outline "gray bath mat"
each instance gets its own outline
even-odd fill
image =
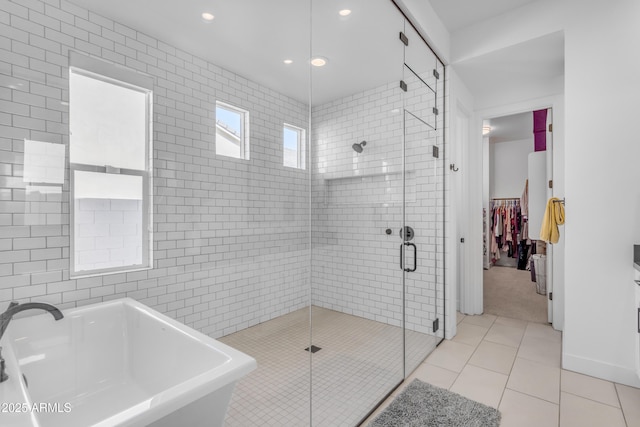
[[[470,400],[462,396],[444,389],[433,386],[416,379],[401,393],[393,401],[383,412],[370,423],[367,427],[498,427],[501,416],[499,411],[483,404]]]

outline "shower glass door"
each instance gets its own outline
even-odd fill
[[[444,335],[444,226],[444,205],[443,170],[444,158],[443,133],[443,66],[407,20],[403,31],[404,55],[403,80],[404,100],[404,221],[407,232],[402,236],[403,266],[404,278],[405,376],[409,375],[427,357]]]
[[[444,330],[443,253],[443,166],[444,152],[442,134],[444,69],[424,42],[390,0],[353,0],[348,14],[332,2],[312,0],[312,58],[322,58],[325,65],[311,68],[311,253],[311,425],[316,426],[353,426],[359,423],[420,364],[435,347]]]
[[[315,351],[311,356],[312,426],[356,426],[404,379],[403,350],[403,274],[400,268],[399,234],[403,224],[403,91],[398,86],[403,74],[403,45],[397,36],[404,27],[404,19],[390,0],[356,0],[350,3],[351,14],[342,17],[338,3],[314,0],[312,4],[312,56],[325,58],[327,65],[312,68],[311,160],[312,186],[312,270],[311,281],[312,321],[311,342]]]

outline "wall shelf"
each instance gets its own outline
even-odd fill
[[[403,202],[403,172],[392,172],[388,173],[375,173],[344,177],[324,178],[324,205],[331,206],[350,206],[354,205],[369,206],[401,206]],[[404,176],[406,187],[405,202],[411,203],[416,201],[416,180],[414,171],[408,171]]]

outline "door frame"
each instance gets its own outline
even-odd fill
[[[467,171],[470,164],[468,142],[471,138],[473,126],[473,114],[459,99],[455,106],[454,134],[455,138],[452,149],[451,183],[453,204],[456,208],[454,218],[452,218],[456,232],[453,237],[455,252],[451,255],[455,262],[453,267],[456,271],[456,291],[457,297],[455,302],[457,311],[466,312],[471,308],[465,305],[475,300],[474,290],[464,286],[466,274],[466,267],[470,259],[469,246],[466,242],[466,237],[468,233],[467,220],[465,214],[469,207],[469,187],[466,179],[468,175]]]
[[[462,267],[464,271],[459,298],[461,311],[465,314],[478,315],[483,313],[483,223],[482,219],[483,199],[483,174],[484,176],[482,126],[483,120],[508,115],[548,108],[552,108],[554,132],[548,163],[553,166],[547,172],[554,178],[554,188],[550,191],[554,197],[564,198],[564,95],[527,100],[517,103],[477,110],[474,113],[472,132],[468,149],[468,161],[466,184],[468,191],[468,209],[464,210],[458,207],[460,213],[466,216],[467,234],[466,240],[468,261]],[[562,330],[564,322],[564,234],[561,229],[561,241],[551,249],[549,257],[549,272],[548,283],[553,290],[552,313],[554,329]]]

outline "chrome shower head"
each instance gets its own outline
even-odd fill
[[[352,146],[353,150],[357,152],[358,153],[362,153],[363,151],[364,146],[366,146],[366,141],[363,141],[359,143],[354,143]]]

